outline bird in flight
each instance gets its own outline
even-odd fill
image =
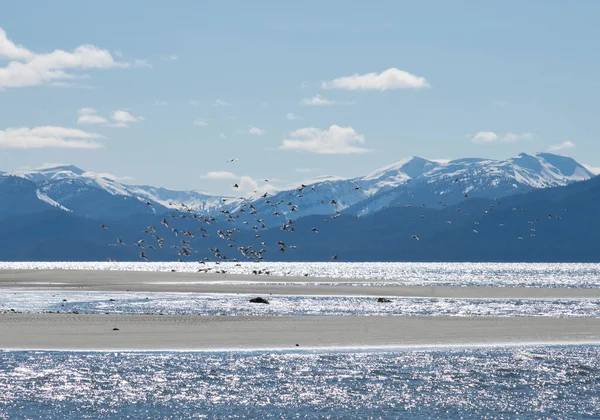
[[[232,158],[234,159],[230,159],[225,162],[226,163],[231,163],[240,159],[236,158]]]

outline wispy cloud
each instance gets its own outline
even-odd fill
[[[158,58],[163,61],[175,61],[179,59],[179,56],[175,54],[168,54],[164,55],[157,55]]]
[[[318,154],[351,154],[368,152],[371,150],[358,146],[365,143],[364,136],[358,133],[351,127],[341,127],[336,125],[332,125],[326,130],[313,127],[302,128],[291,132],[289,138],[284,139],[280,148],[286,150],[290,150],[303,151]]]
[[[131,62],[119,62],[115,60],[109,51],[87,44],[79,46],[70,52],[58,49],[49,53],[41,54],[36,53],[20,45],[16,44],[8,38],[6,32],[0,27],[0,59],[12,60],[4,67],[0,67],[0,88],[12,88],[33,86],[45,84],[68,83],[88,76],[77,71],[92,69],[106,69],[149,66],[145,60],[135,60]]]
[[[104,146],[94,140],[103,138],[103,136],[95,133],[88,132],[78,129],[50,126],[40,126],[42,127],[30,128],[25,127],[15,128],[8,128],[4,130],[0,130],[0,148],[27,149],[54,148],[85,149],[96,149]]]
[[[195,106],[201,105],[199,104],[202,103],[198,100],[193,99],[188,101],[190,105]]]
[[[311,106],[320,106],[341,105],[351,105],[356,102],[346,102],[331,100],[329,100],[317,94],[311,98],[305,98],[300,101],[300,105]]]
[[[292,121],[297,120],[295,121],[303,120],[303,118],[291,112],[290,112],[286,114],[286,119]]]
[[[516,133],[510,132],[503,135],[499,135],[494,132],[488,131],[483,131],[475,134],[471,140],[475,144],[481,144],[504,143],[514,143],[522,141],[532,141],[536,136],[532,133]]]
[[[212,171],[201,176],[202,179],[211,180],[227,180],[235,183],[237,187],[232,184],[231,189],[235,191],[244,192],[251,192],[260,190],[264,191],[274,189],[275,187],[268,184],[262,183],[250,176],[246,175],[238,175],[234,173],[226,171]]]
[[[553,145],[550,146],[548,150],[551,152],[556,152],[571,149],[576,147],[575,143],[569,140],[568,140],[561,143]]]
[[[220,99],[216,99],[213,105],[216,106],[230,106],[230,103],[229,103],[224,100]]]
[[[193,125],[196,126],[200,127],[204,127],[208,126],[208,120],[204,119],[196,119],[193,121]]]
[[[363,75],[355,74],[354,75],[337,78],[331,81],[326,81],[321,84],[322,88],[327,89],[362,90],[377,90],[382,91],[394,89],[421,89],[431,87],[426,79],[396,68],[390,68],[380,73],[368,73]]]
[[[168,106],[168,102],[163,100],[159,100],[161,101],[155,101],[153,104],[153,106],[157,107],[161,107]]]
[[[252,126],[248,131],[249,134],[254,135],[261,136],[265,134],[265,130]]]
[[[236,179],[239,177],[238,176],[231,172],[225,171],[211,171],[200,177],[204,179],[221,180],[231,180]]]

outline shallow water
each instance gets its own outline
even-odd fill
[[[5,291],[0,297],[0,313],[8,311],[12,309],[19,312],[72,312],[102,314],[155,314],[182,315],[186,314],[207,315],[266,315],[289,316],[316,315],[363,315],[428,316],[538,316],[561,317],[600,317],[600,299],[465,299],[443,298],[392,298],[390,303],[377,303],[376,297],[267,296],[270,305],[249,303],[249,299],[255,295],[227,295],[187,293],[99,292],[11,291]]]
[[[310,352],[111,353],[26,351],[0,353],[0,417],[60,419],[105,418],[385,418],[404,416],[414,418],[597,418],[600,414],[600,346],[527,346],[513,347],[441,349],[407,349],[394,351]]]
[[[211,263],[206,264],[170,262],[0,262],[0,269],[78,269],[101,270],[154,271],[197,272],[199,268],[215,270],[225,270],[230,274],[252,274],[253,270],[269,271],[272,275],[321,277],[374,280],[373,285],[432,285],[455,286],[515,286],[538,287],[600,287],[600,264],[534,263],[346,263],[340,262],[312,263],[222,263],[218,265]],[[346,283],[362,287],[365,283]],[[261,276],[256,276],[256,280],[260,282]]]

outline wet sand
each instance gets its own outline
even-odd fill
[[[296,349],[342,347],[383,347],[428,346],[570,343],[600,343],[600,318],[554,318],[532,317],[525,318],[495,317],[399,317],[327,316],[281,317],[251,316],[191,316],[55,314],[0,314],[0,349],[104,350],[177,350],[181,351],[229,349]]]
[[[600,318],[507,317],[313,316],[224,316],[184,315],[180,316],[23,313],[0,313],[0,349],[129,350],[183,350],[260,349],[432,346],[549,343],[600,343]],[[285,295],[421,297],[481,298],[600,298],[600,289],[500,287],[374,286],[371,280],[237,275],[196,273],[54,270],[2,270],[0,274],[0,292],[12,290],[101,291],[121,291],[163,293],[168,292],[276,294]]]

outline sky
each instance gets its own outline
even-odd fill
[[[146,0],[89,2],[58,0],[51,2],[21,0],[0,4],[0,171],[11,171],[58,163],[74,164],[85,170],[112,174],[123,182],[231,194],[233,182],[249,191],[265,183],[286,184],[325,175],[355,177],[413,155],[439,160],[467,157],[507,158],[521,153],[552,152],[569,156],[594,167],[600,166],[600,102],[600,56],[598,52],[600,1],[374,1],[370,2],[322,1],[287,2],[273,1],[170,2]]]

